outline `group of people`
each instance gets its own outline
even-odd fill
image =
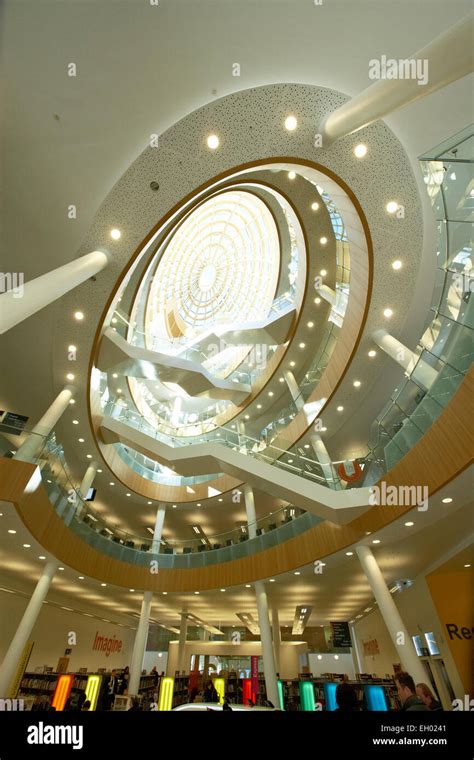
[[[442,710],[441,704],[435,697],[428,685],[424,683],[420,683],[415,686],[415,682],[410,674],[406,672],[399,672],[395,679],[397,690],[401,705],[401,711],[437,711]],[[355,712],[359,710],[359,704],[356,691],[352,685],[347,682],[343,682],[336,688],[336,702],[338,706],[337,711],[345,713]]]

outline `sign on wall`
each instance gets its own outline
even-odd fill
[[[0,410],[0,431],[2,431],[14,435],[19,435],[23,431],[27,421],[30,417]]]
[[[331,622],[330,624],[332,629],[333,645],[335,647],[339,647],[350,648],[352,644],[348,622]]]

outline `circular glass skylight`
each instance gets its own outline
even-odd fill
[[[272,215],[265,203],[252,193],[244,191],[227,191],[205,202],[191,214],[178,229],[162,256],[150,289],[146,314],[146,338],[149,348],[156,337],[174,339],[196,335],[206,328],[213,327],[240,326],[266,318],[271,308],[279,277],[280,255],[278,231]]]

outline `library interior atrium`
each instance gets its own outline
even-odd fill
[[[469,1],[398,4],[251,0],[147,3],[23,2],[6,1],[3,14],[7,79],[3,155],[3,245],[0,302],[0,701],[23,699],[24,709],[157,710],[243,709],[317,711],[341,710],[341,684],[350,684],[359,711],[397,711],[405,704],[396,675],[409,673],[416,685],[426,685],[439,709],[448,710],[473,692],[473,391],[472,224],[474,220],[473,15]],[[389,59],[398,66],[396,76],[372,73]]]

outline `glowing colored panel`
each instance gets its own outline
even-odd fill
[[[174,677],[165,677],[161,679],[161,680],[158,709],[160,711],[169,711],[172,709],[174,686]]]
[[[283,684],[281,680],[278,680],[277,683],[278,692],[280,704],[280,709],[284,710],[284,701]]]
[[[215,678],[213,683],[219,697],[219,704],[223,704],[224,700],[225,688],[225,679],[223,678]]]
[[[337,683],[331,683],[324,683],[324,690],[326,705],[326,710],[332,711],[337,709],[336,696]]]
[[[102,676],[98,675],[90,675],[88,678],[85,693],[86,691],[86,701],[90,701],[90,711],[96,710],[99,693],[102,680]]]
[[[74,675],[61,675],[58,680],[51,705],[55,707],[56,711],[63,711],[67,700],[71,691],[74,678]]]
[[[314,711],[316,706],[314,694],[314,689],[312,681],[299,681],[299,688],[301,708],[302,711]]]
[[[251,679],[243,679],[243,692],[242,696],[244,705],[247,705],[249,700],[252,700],[252,688]]]
[[[364,686],[367,705],[369,711],[388,711],[384,688],[380,685],[366,685]]]

